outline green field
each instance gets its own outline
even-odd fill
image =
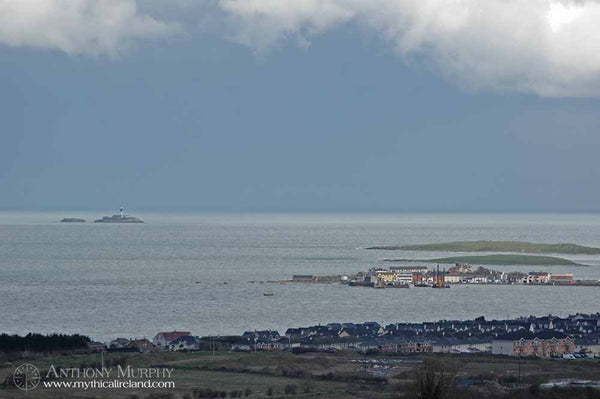
[[[378,355],[366,356],[351,352],[339,352],[334,354],[314,353],[295,355],[285,352],[232,353],[228,352],[217,352],[215,357],[209,352],[170,353],[144,354],[106,354],[103,361],[110,362],[119,360],[133,367],[166,367],[174,369],[172,374],[176,387],[168,390],[72,390],[39,388],[27,393],[1,383],[10,379],[15,367],[25,361],[0,363],[0,398],[56,399],[68,397],[91,398],[187,399],[205,397],[201,392],[208,390],[225,393],[225,397],[239,397],[241,391],[248,398],[350,398],[395,399],[409,395],[414,368],[419,366],[424,357],[417,355]],[[598,379],[600,364],[597,360],[584,360],[570,361],[500,357],[487,355],[443,355],[434,357],[450,363],[461,378],[472,378],[484,381],[500,375],[515,382],[520,368],[524,384],[535,384],[558,378]],[[47,358],[26,360],[38,366],[43,374],[49,365],[99,367],[100,355],[56,356]],[[488,397],[477,390],[466,396],[452,396],[458,398]],[[286,393],[286,387],[295,386],[295,393]],[[373,372],[380,373],[380,377],[373,378]],[[589,398],[592,396],[577,396],[577,398]],[[557,398],[576,396],[551,396]]]
[[[506,252],[541,253],[580,254],[592,255],[596,254],[600,254],[600,248],[589,247],[570,243],[550,244],[540,244],[516,241],[459,241],[455,242],[394,246],[377,246],[366,248],[370,249],[397,250],[431,251],[452,252]]]
[[[524,255],[504,255],[501,254],[497,255],[467,256],[461,256],[426,260],[426,262],[439,263],[463,263],[485,265],[537,265],[556,266],[560,265],[581,266],[585,266],[575,262],[561,258],[544,256]]]

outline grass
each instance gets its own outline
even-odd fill
[[[523,255],[508,255],[499,254],[495,255],[469,256],[462,256],[431,259],[425,262],[440,263],[463,263],[485,265],[534,265],[557,266],[559,265],[584,266],[573,261],[561,258],[545,256]]]
[[[198,389],[229,392],[251,390],[250,398],[382,398],[396,398],[395,386],[410,382],[413,367],[419,364],[420,356],[382,355],[364,356],[351,352],[341,352],[334,354],[320,354],[314,353],[295,355],[285,352],[234,353],[222,352],[215,356],[206,352],[190,352],[186,353],[170,353],[105,355],[105,359],[114,360],[125,357],[126,363],[136,367],[146,367],[160,365],[174,369],[172,376],[177,388],[163,392],[180,399]],[[600,375],[600,362],[593,360],[574,360],[570,361],[531,359],[521,359],[522,374],[525,381],[540,382],[553,378],[573,377],[595,379]],[[461,377],[493,376],[500,374],[506,376],[517,376],[518,359],[485,355],[442,355],[455,362]],[[141,399],[161,392],[157,390],[105,390],[73,391],[37,389],[26,394],[16,389],[0,388],[0,398],[60,398],[65,396],[83,398],[126,398],[136,395]],[[351,360],[368,359],[375,361],[402,359],[388,373],[389,384],[381,385],[358,381],[364,373],[363,366]],[[52,364],[66,367],[84,364],[89,365],[99,361],[99,355],[71,355],[26,361],[36,365],[42,370]],[[24,362],[0,364],[0,382],[11,376],[15,366]],[[297,388],[296,395],[285,395],[285,387],[294,384]],[[356,376],[356,380],[349,378],[327,379],[321,377],[330,374],[339,377]],[[272,396],[267,395],[268,388],[272,389]]]
[[[539,253],[579,254],[593,255],[600,254],[600,248],[584,246],[570,243],[548,244],[543,244],[515,241],[458,241],[454,242],[425,244],[398,246],[382,246],[370,247],[366,249],[410,250],[421,251],[464,252],[517,252],[534,254]]]

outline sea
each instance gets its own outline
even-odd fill
[[[240,334],[248,330],[273,329],[283,333],[287,328],[341,322],[375,321],[381,323],[468,319],[483,316],[487,319],[503,319],[531,315],[564,315],[600,312],[600,287],[462,285],[442,290],[420,288],[380,290],[334,284],[280,284],[268,282],[289,279],[295,274],[342,275],[393,265],[382,260],[388,258],[430,258],[460,255],[460,253],[366,250],[367,246],[430,243],[463,240],[515,240],[542,243],[572,243],[600,247],[600,214],[413,214],[195,214],[135,213],[145,224],[102,224],[90,222],[107,212],[0,212],[0,333],[81,333],[101,342],[116,338],[152,338],[158,331],[183,330],[199,336]],[[600,256],[578,255],[557,255],[589,266],[494,266],[499,270],[572,272],[576,279],[600,279]],[[87,223],[58,223],[64,217],[82,217]]]

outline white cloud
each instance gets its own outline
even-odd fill
[[[73,54],[83,54],[117,56],[136,39],[156,37],[167,35],[178,30],[178,25],[169,24],[140,13],[135,0],[0,0],[0,44],[11,46],[24,46],[58,50]]]
[[[402,56],[421,55],[433,62],[437,69],[449,79],[466,88],[506,90],[534,93],[544,96],[600,96],[600,5],[597,1],[575,0],[220,0],[219,6],[235,20],[235,40],[262,52],[292,37],[305,43],[321,33],[346,23],[352,23],[378,33]]]
[[[467,89],[486,89],[532,93],[544,96],[600,96],[600,0],[139,0],[0,0],[0,44],[61,50],[68,53],[117,56],[137,40],[165,36],[178,31],[179,25],[164,20],[176,20],[196,33],[207,30],[218,30],[224,35],[261,53],[290,41],[306,47],[322,33],[350,23],[365,31],[375,32],[402,57],[418,56],[427,61],[449,80]],[[202,29],[194,30],[194,24],[202,25]]]

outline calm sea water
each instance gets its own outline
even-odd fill
[[[270,285],[260,281],[290,278],[294,274],[345,274],[384,264],[381,260],[388,257],[423,258],[450,255],[445,253],[370,251],[360,249],[369,245],[423,243],[459,240],[520,240],[545,243],[570,242],[599,247],[600,243],[600,214],[409,214],[295,215],[191,215],[135,214],[145,220],[146,224],[57,223],[63,216],[79,216],[92,221],[103,213],[24,213],[0,212],[0,332],[23,334],[29,332],[57,332],[82,333],[101,340],[119,337],[151,337],[159,330],[183,329],[198,334],[237,334],[249,329],[277,329],[321,323],[377,321],[381,323],[478,317],[502,318],[533,314],[537,315],[600,311],[600,289],[595,287],[460,286],[447,290],[417,289],[379,290],[332,285]],[[600,279],[600,256],[563,256],[591,267],[553,267],[557,272],[573,272],[577,278]],[[541,269],[526,266],[498,267],[497,269],[530,271]],[[275,296],[262,296],[266,289],[272,290]]]

